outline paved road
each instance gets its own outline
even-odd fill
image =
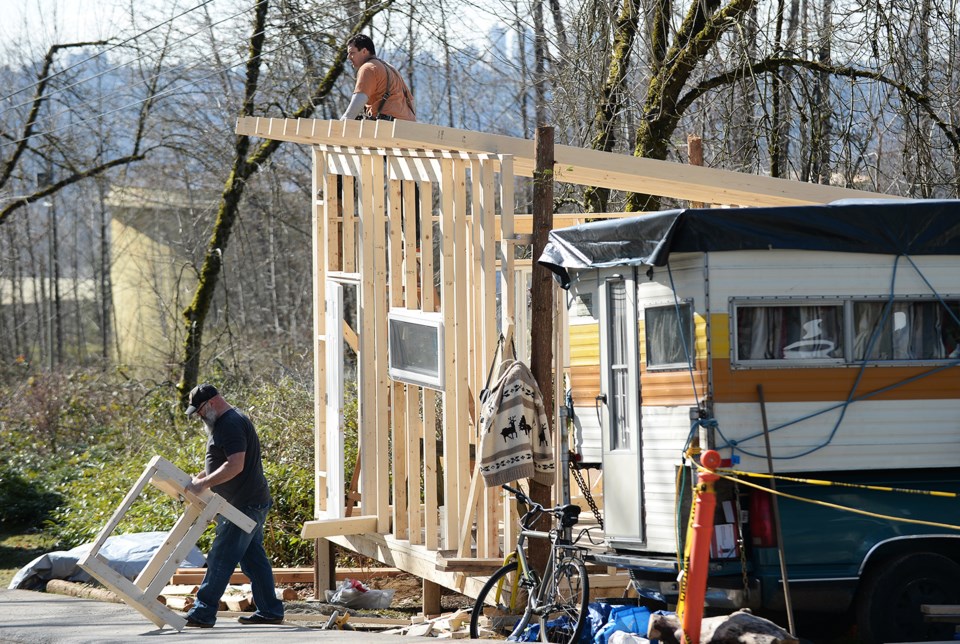
[[[339,642],[357,644],[413,644],[438,641],[431,638],[366,633],[357,631],[322,630],[293,625],[243,626],[233,617],[221,617],[213,629],[185,629],[179,633],[171,628],[158,629],[130,606],[32,591],[0,589],[0,644],[20,643],[39,644],[108,644],[132,642],[181,644],[191,642],[234,642],[238,641],[275,642]]]

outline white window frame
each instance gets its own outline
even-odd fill
[[[849,352],[851,363],[860,364],[864,360],[854,355],[856,331],[855,327],[856,319],[854,308],[856,304],[871,303],[885,306],[889,301],[889,297],[859,296],[851,297],[849,303]],[[901,358],[873,358],[865,360],[869,364],[879,366],[905,366],[940,365],[956,360],[956,356],[951,359],[949,347],[945,347],[947,355],[942,358],[919,358],[915,359]],[[941,300],[945,302],[960,302],[960,296],[954,295],[949,295],[937,297],[932,295],[905,295],[893,297],[894,304],[919,303],[928,303],[942,306]]]
[[[737,369],[764,368],[797,368],[847,365],[849,358],[850,309],[844,298],[804,297],[730,297],[729,303],[730,353],[731,368]],[[841,336],[839,340],[843,342],[843,356],[836,358],[827,357],[791,359],[787,358],[754,360],[741,359],[738,352],[739,344],[737,317],[738,309],[763,307],[770,308],[803,307],[801,306],[818,306],[839,308],[841,317]]]
[[[388,313],[388,375],[393,379],[405,383],[443,391],[445,382],[444,367],[444,327],[442,314],[438,312],[427,312],[419,310],[400,308],[392,308]],[[410,324],[429,328],[434,331],[437,345],[437,364],[433,374],[426,374],[412,370],[407,366],[395,364],[394,336],[391,325],[395,322]]]
[[[855,333],[854,304],[864,302],[885,304],[890,300],[888,296],[877,295],[857,296],[817,297],[729,297],[729,328],[731,369],[766,369],[844,366],[859,366],[865,361],[854,356]],[[740,360],[738,353],[739,342],[737,326],[737,309],[742,306],[767,306],[771,307],[798,306],[842,306],[843,358],[826,358],[759,360]],[[905,366],[938,366],[957,361],[948,355],[944,358],[929,358],[909,359],[901,358],[879,359],[866,359],[866,365],[900,367]],[[922,295],[903,294],[893,297],[894,303],[931,302],[960,302],[960,295],[951,294],[936,296],[928,294]]]
[[[694,302],[692,298],[684,298],[676,300],[667,300],[646,302],[642,307],[644,314],[645,367],[648,372],[655,372],[687,370],[692,366],[685,362],[659,364],[653,365],[650,361],[651,352],[650,347],[649,324],[647,318],[647,312],[652,309],[676,308],[677,306],[689,308],[690,318],[689,328],[685,330],[686,334],[684,339],[687,343],[690,362],[695,366],[696,360],[696,326]]]

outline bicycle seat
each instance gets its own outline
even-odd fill
[[[578,524],[578,517],[582,509],[578,505],[572,504],[567,504],[560,508],[561,517],[560,518],[560,526],[566,528]]]

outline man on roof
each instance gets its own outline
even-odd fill
[[[340,119],[355,119],[360,118],[386,120],[416,120],[413,97],[399,72],[392,66],[377,58],[374,43],[368,35],[356,34],[347,41],[347,57],[357,72],[356,84],[350,103]]]

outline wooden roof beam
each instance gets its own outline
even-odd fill
[[[706,203],[748,206],[782,206],[824,203],[840,199],[896,199],[900,197],[840,187],[787,180],[706,167],[689,165],[567,146],[555,146],[555,176],[557,181],[634,192],[644,192],[659,196]],[[534,144],[532,140],[406,121],[328,121],[312,119],[281,119],[254,117],[244,117],[238,120],[236,133],[313,145],[321,144],[361,147],[454,150],[475,153],[508,154],[514,156],[514,172],[520,176],[532,176],[534,161]]]

